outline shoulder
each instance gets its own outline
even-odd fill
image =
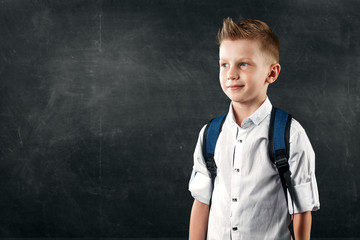
[[[298,142],[296,143],[303,142],[309,142],[309,140],[305,130],[302,126],[296,119],[292,118],[292,120],[290,130],[290,140],[289,138],[290,143],[293,143]]]
[[[292,134],[289,136],[292,136],[296,134],[298,134],[302,132],[305,132],[305,130],[299,122],[294,118],[292,118],[290,130],[290,134]]]
[[[198,137],[198,144],[199,142],[202,146],[204,132],[207,125],[206,123],[205,125],[202,125],[204,126],[200,129]]]
[[[212,130],[214,130],[218,131],[220,127],[221,129],[223,125],[223,122],[225,126],[225,123],[228,117],[228,116],[227,112],[226,114],[220,115],[210,120],[209,121],[207,124],[203,125],[203,126],[200,130],[199,134],[198,141],[199,142],[202,144],[204,136],[205,131],[211,131],[206,129],[210,124],[211,121],[212,125]],[[222,130],[219,131],[222,132]],[[212,131],[210,132],[215,132],[213,131]]]

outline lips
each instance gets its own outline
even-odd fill
[[[244,85],[231,85],[226,87],[230,90],[236,90],[240,89],[244,87]]]

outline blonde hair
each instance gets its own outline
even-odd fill
[[[260,43],[260,49],[278,63],[279,61],[279,52],[280,50],[279,45],[279,41],[277,37],[272,30],[266,23],[259,20],[249,19],[238,22],[240,23],[235,23],[232,19],[228,17],[227,19],[224,19],[222,29],[218,31],[217,40],[220,47],[223,40],[251,39],[256,40]]]

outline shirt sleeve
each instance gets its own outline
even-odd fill
[[[318,189],[315,174],[315,154],[305,131],[297,121],[293,119],[290,134],[290,153],[289,162],[291,174],[292,186],[294,194],[293,202],[294,204],[294,213],[302,213],[308,211],[315,211],[321,208],[320,207]],[[288,191],[288,205],[289,213],[293,214],[293,205]]]
[[[203,203],[209,204],[212,192],[212,187],[211,178],[209,173],[206,167],[202,151],[203,134],[206,126],[206,124],[201,130],[199,134],[198,140],[196,145],[193,157],[194,164],[191,176],[189,183],[189,190],[194,198]]]

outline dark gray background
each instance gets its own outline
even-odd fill
[[[359,136],[360,96],[359,92],[360,56],[359,36],[360,32],[360,1],[322,0],[271,1],[249,0],[227,1],[187,1],[183,0],[159,1],[0,1],[0,151],[0,237],[186,237],[192,200],[187,188],[192,166],[192,155],[200,128],[211,118],[227,111],[229,102],[218,85],[218,48],[215,37],[223,19],[229,16],[236,20],[251,18],[266,21],[279,37],[281,48],[280,61],[282,68],[279,79],[270,88],[268,94],[273,104],[288,111],[304,126],[316,152],[316,172],[320,194],[321,210],[313,214],[312,237],[360,237]]]

